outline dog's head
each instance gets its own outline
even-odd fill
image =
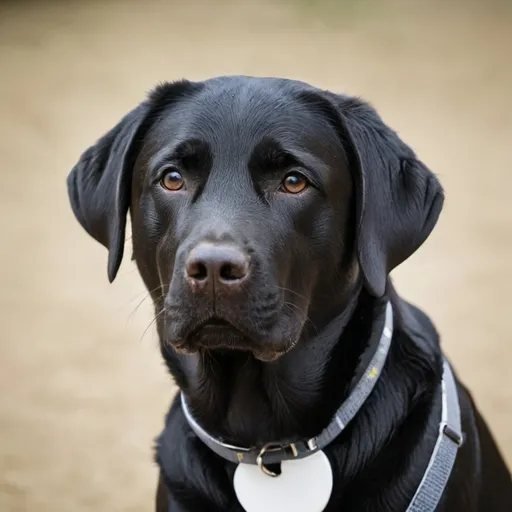
[[[287,80],[240,77],[222,77],[198,83],[184,81],[158,86],[148,98],[84,153],[68,177],[68,189],[74,213],[87,232],[109,249],[108,274],[112,282],[122,260],[127,213],[131,213],[134,258],[159,313],[157,324],[161,340],[184,352],[223,347],[250,351],[261,360],[275,359],[340,313],[360,278],[371,295],[384,295],[388,273],[407,258],[424,242],[436,223],[444,198],[440,183],[366,102],[316,89],[306,84]]]

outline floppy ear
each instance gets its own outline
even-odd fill
[[[82,154],[78,162],[71,171],[67,179],[68,193],[74,214],[84,229],[94,238],[109,250],[108,263],[108,276],[111,283],[115,278],[123,257],[127,214],[130,207],[132,175],[134,164],[145,133],[155,118],[165,109],[171,106],[180,99],[202,88],[202,84],[183,80],[164,82],[156,86],[149,94],[147,100],[123,117],[119,123]]]
[[[126,218],[130,203],[132,170],[137,150],[136,146],[143,123],[147,115],[147,104],[143,103],[126,115],[118,124],[84,152],[68,176],[67,180],[68,194],[74,214],[84,229],[94,238],[109,250],[108,263],[108,275],[110,282],[114,280],[122,260],[124,249]]]
[[[424,243],[436,224],[444,202],[443,190],[437,178],[416,156],[413,150],[402,141],[395,132],[388,127],[372,107],[358,99],[339,96],[335,96],[344,139],[355,184],[357,255],[367,289],[374,295],[380,297],[385,291],[388,274],[411,255]]]

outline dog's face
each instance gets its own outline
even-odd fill
[[[311,311],[315,294],[333,298],[333,305],[339,301],[336,292],[347,278],[342,259],[352,188],[350,175],[343,150],[334,130],[306,104],[286,96],[276,102],[279,90],[246,85],[241,91],[238,83],[207,87],[164,110],[148,132],[135,165],[132,209],[134,255],[144,274],[144,268],[155,269],[146,278],[149,287],[161,285],[165,294],[162,333],[163,339],[185,352],[205,348],[227,347],[248,349],[262,359],[274,358],[287,351],[300,337],[307,317],[314,324],[325,311]]]
[[[67,181],[74,212],[87,231],[109,249],[109,276],[113,279],[121,261],[127,210],[131,211],[134,258],[156,306],[158,331],[162,341],[185,353],[222,347],[249,351],[263,361],[276,359],[341,312],[360,275],[371,294],[383,295],[387,273],[416,250],[430,233],[442,206],[442,191],[436,179],[366,104],[311,88],[305,84],[286,80],[227,77],[200,83],[181,82],[160,86],[138,107],[84,154]]]

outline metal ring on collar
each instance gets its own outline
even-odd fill
[[[289,447],[296,458],[298,452],[296,447],[294,443],[290,443],[286,448],[280,445],[276,445],[272,443],[268,443],[262,447],[256,459],[256,462],[261,471],[268,476],[276,477],[280,475],[276,473],[267,468],[263,462],[263,457],[265,453],[270,452],[283,450]]]

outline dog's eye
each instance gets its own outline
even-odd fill
[[[161,180],[161,185],[166,189],[170,191],[177,191],[183,188],[184,184],[183,178],[180,172],[175,169],[168,169],[164,174]]]
[[[281,191],[292,194],[297,194],[305,190],[309,185],[308,179],[301,174],[296,172],[291,173],[287,174],[281,184]]]

